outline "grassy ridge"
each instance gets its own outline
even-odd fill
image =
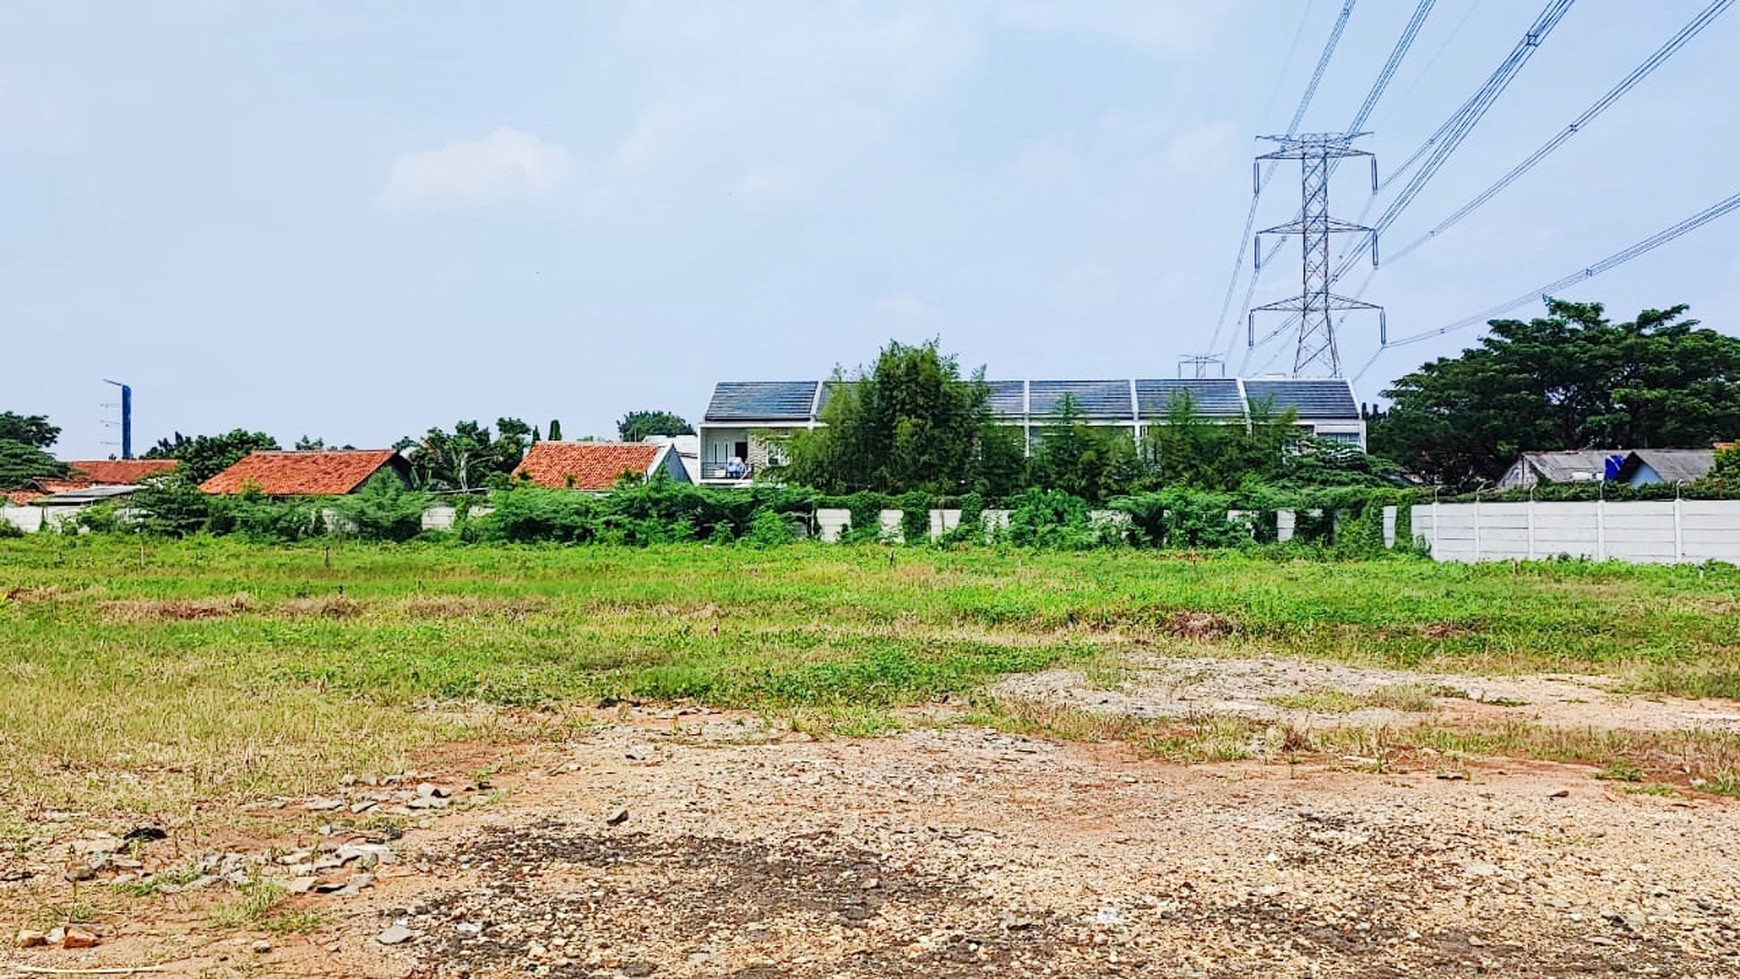
[[[1068,554],[805,546],[766,550],[680,546],[646,549],[320,544],[271,547],[218,539],[167,543],[42,537],[0,544],[0,795],[11,805],[93,802],[133,807],[226,792],[311,790],[337,770],[390,770],[418,746],[446,739],[504,736],[501,709],[635,699],[694,698],[714,705],[863,715],[970,689],[995,674],[1085,658],[1115,643],[1178,644],[1181,631],[1227,655],[1276,653],[1439,670],[1613,672],[1661,692],[1740,696],[1740,574],[1734,570],[1574,564],[1458,566],[1409,559],[1336,563],[1115,552]],[[1201,636],[1183,612],[1210,623]]]

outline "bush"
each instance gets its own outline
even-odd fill
[[[927,544],[930,540],[930,511],[932,500],[930,494],[919,491],[905,493],[899,500],[899,507],[902,511],[901,526],[904,542],[909,545]]]
[[[408,541],[422,532],[422,515],[433,501],[428,494],[409,491],[398,478],[382,472],[372,478],[358,493],[333,499],[326,510],[330,515],[329,530],[369,541]]]
[[[743,543],[757,547],[774,547],[787,545],[793,542],[795,536],[790,517],[777,512],[770,508],[764,508],[757,511],[749,529],[742,539]]]

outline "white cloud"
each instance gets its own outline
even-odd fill
[[[898,328],[931,328],[939,321],[940,316],[937,310],[913,292],[903,291],[883,296],[872,305],[872,312],[879,323]]]
[[[536,197],[551,193],[565,177],[570,167],[570,155],[564,148],[546,143],[536,136],[510,127],[499,128],[480,140],[455,140],[437,150],[406,154],[394,162],[380,200],[387,205],[404,205],[434,201],[473,201]]]

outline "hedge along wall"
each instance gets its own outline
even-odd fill
[[[1399,543],[1406,545],[1412,542],[1410,515],[1404,506],[1370,506],[1356,515],[1345,511],[1227,511],[1226,518],[1234,534],[1254,541],[1284,543],[1297,539],[1321,540],[1327,543],[1354,537],[1349,543],[1369,549],[1392,549]],[[816,508],[815,513],[816,535],[825,543],[870,539],[893,543],[907,543],[905,511],[893,509],[874,510],[875,535],[856,536],[851,533],[853,512],[847,508]],[[963,520],[962,509],[930,509],[928,513],[928,539],[935,542],[960,530]],[[977,542],[993,541],[1010,527],[1011,509],[986,509],[979,512],[982,530]],[[1128,531],[1132,524],[1131,514],[1121,510],[1097,509],[1087,511],[1091,526]],[[1315,532],[1314,537],[1299,533],[1301,528]]]

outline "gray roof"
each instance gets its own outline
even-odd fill
[[[1329,419],[1359,419],[1359,409],[1349,382],[1342,379],[1254,379],[1243,382],[1247,397],[1252,403],[1270,400],[1275,410],[1296,409],[1300,418]]]
[[[1172,379],[1139,379],[1135,381],[1138,410],[1144,419],[1165,415],[1173,399],[1181,393],[1188,394],[1196,412],[1208,416],[1238,417],[1243,415],[1245,407],[1238,380],[1233,378],[1176,378]]]
[[[1520,453],[1522,461],[1537,472],[1541,479],[1551,482],[1569,482],[1589,479],[1603,477],[1608,457],[1616,456],[1623,457],[1628,454],[1626,450],[1558,450]]]
[[[818,381],[774,382],[743,382],[720,382],[715,387],[712,398],[704,417],[705,421],[808,421],[815,406]]]
[[[1641,449],[1632,451],[1626,463],[1626,470],[1633,470],[1637,461],[1648,465],[1665,483],[1693,482],[1708,474],[1714,466],[1714,449]]]
[[[135,484],[120,484],[116,485],[95,485],[52,494],[31,500],[29,504],[37,506],[84,506],[128,496],[144,488]]]
[[[1178,392],[1188,392],[1198,413],[1211,417],[1243,417],[1249,402],[1270,401],[1275,410],[1295,409],[1302,420],[1359,420],[1359,408],[1350,382],[1345,379],[1312,379],[1162,378],[1156,379],[1048,380],[990,380],[992,414],[1009,422],[1028,419],[1036,422],[1055,415],[1066,395],[1073,398],[1085,417],[1098,420],[1127,421],[1160,418]],[[780,382],[718,382],[702,420],[709,423],[806,422],[817,420],[836,382],[798,381]]]

